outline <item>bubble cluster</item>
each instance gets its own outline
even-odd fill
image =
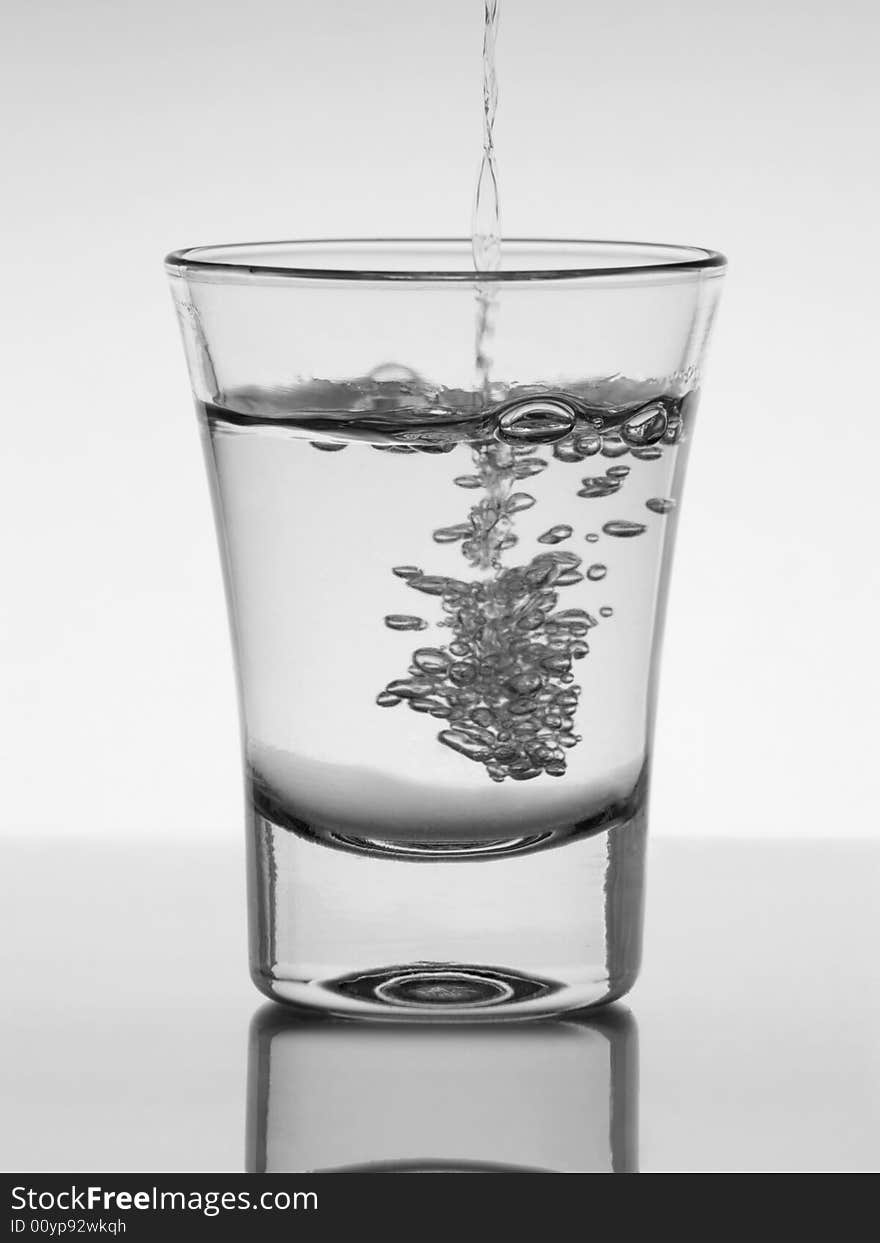
[[[589,653],[583,638],[596,621],[582,608],[558,609],[560,589],[584,578],[577,570],[581,560],[574,555],[549,552],[534,557],[528,565],[505,568],[493,579],[468,582],[453,578],[443,579],[442,606],[454,638],[445,646],[415,650],[407,677],[390,682],[376,700],[383,707],[406,701],[412,710],[448,720],[437,739],[452,751],[483,765],[492,780],[531,780],[543,774],[559,777],[565,774],[565,752],[580,741],[573,724],[581,689],[573,684],[572,664]],[[411,589],[424,590],[423,576],[407,580]]]
[[[535,495],[516,488],[519,481],[539,476],[549,463],[537,454],[542,448],[562,463],[577,463],[592,457],[656,460],[680,435],[681,419],[674,404],[658,399],[630,409],[583,409],[572,399],[526,398],[501,410],[486,438],[472,440],[473,473],[454,476],[454,485],[478,494],[465,520],[434,529],[432,539],[440,545],[457,544],[463,557],[480,576],[472,580],[426,573],[416,565],[395,566],[392,573],[412,590],[439,600],[444,616],[438,624],[451,632],[445,642],[415,649],[406,676],[391,680],[375,699],[381,708],[403,705],[443,723],[436,740],[455,754],[482,766],[494,782],[565,776],[567,752],[581,740],[574,724],[582,689],[575,683],[574,664],[589,654],[587,636],[598,620],[581,607],[560,607],[560,593],[568,587],[605,581],[609,566],[597,560],[584,567],[578,554],[562,550],[542,551],[525,564],[504,566],[503,555],[518,544],[513,519],[536,506]],[[633,468],[622,462],[581,480],[578,497],[600,499],[616,496]],[[624,540],[646,532],[645,524],[616,518],[601,525],[603,534]],[[537,537],[538,544],[555,546],[573,537],[573,526],[556,522]],[[416,615],[389,613],[384,622],[392,630],[424,630],[428,623]],[[675,502],[653,497],[645,505],[656,514],[668,513]],[[415,447],[424,451],[449,451],[442,438],[426,447],[423,438]],[[605,605],[597,610],[602,620],[613,617],[612,606]],[[585,542],[596,544],[601,537],[595,531],[584,533]]]

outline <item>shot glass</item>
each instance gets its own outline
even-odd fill
[[[632,987],[640,962],[647,806],[659,655],[673,544],[707,341],[725,267],[721,254],[688,247],[596,242],[505,241],[501,270],[474,273],[467,241],[329,241],[206,247],[174,252],[166,261],[182,331],[213,495],[239,686],[247,813],[251,966],[257,987],[276,1000],[349,1017],[479,1020],[552,1014],[607,1003]]]

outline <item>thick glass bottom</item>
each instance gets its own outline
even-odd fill
[[[273,1000],[342,1017],[367,1019],[469,1021],[534,1018],[606,1004],[627,992],[636,978],[640,961],[644,879],[645,809],[604,831],[562,841],[557,847],[530,853],[475,857],[418,858],[385,857],[335,848],[274,822],[252,806],[250,832],[252,974],[257,987]]]

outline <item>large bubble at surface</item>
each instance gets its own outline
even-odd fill
[[[522,401],[507,409],[500,415],[495,431],[496,438],[504,443],[513,445],[532,444],[552,444],[569,435],[575,426],[576,414],[568,404],[557,398],[542,398]]]
[[[660,401],[654,401],[631,413],[623,422],[620,429],[621,436],[629,445],[640,448],[654,444],[662,438],[667,430],[668,417],[665,405]]]

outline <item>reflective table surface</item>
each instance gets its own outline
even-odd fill
[[[243,849],[164,840],[116,843],[48,837],[7,840],[0,848],[0,975],[4,1002],[0,1030],[0,1166],[4,1171],[141,1172],[467,1169],[478,1171],[630,1172],[875,1171],[880,1163],[880,1005],[876,928],[880,849],[869,843],[658,840],[651,846],[645,964],[641,980],[623,1004],[596,1013],[541,1023],[413,1027],[301,1019],[262,1001],[248,979],[245,957]]]

